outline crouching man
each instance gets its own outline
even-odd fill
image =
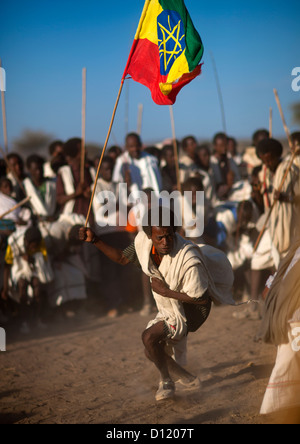
[[[92,243],[110,259],[122,265],[133,263],[142,268],[143,272],[151,278],[152,289],[158,311],[156,318],[148,325],[142,336],[146,355],[155,365],[159,371],[161,379],[156,396],[157,401],[174,397],[175,391],[174,379],[186,389],[199,388],[200,382],[197,377],[186,371],[183,367],[186,363],[186,352],[187,336],[189,332],[195,332],[207,319],[210,313],[212,301],[224,302],[224,297],[231,298],[229,303],[233,303],[230,292],[226,292],[233,282],[233,273],[230,265],[225,256],[218,256],[218,280],[228,279],[221,284],[222,292],[218,289],[208,269],[210,261],[200,247],[184,239],[176,233],[175,220],[174,214],[169,210],[159,207],[157,211],[157,217],[153,219],[153,209],[149,211],[146,220],[150,221],[157,220],[155,224],[143,224],[143,231],[139,233],[133,244],[123,251],[109,246],[103,242],[89,229],[82,228],[79,234],[80,240]],[[216,249],[211,256],[216,258]],[[167,219],[171,223],[164,223]]]

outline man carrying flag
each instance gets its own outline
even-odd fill
[[[201,39],[194,26],[183,0],[147,0],[145,5],[141,20],[124,74],[123,78],[129,75],[136,81],[146,86],[150,89],[154,102],[159,105],[171,105],[175,103],[177,95],[184,86],[189,83],[201,73],[200,62],[202,58],[204,49]]]

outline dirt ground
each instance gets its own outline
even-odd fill
[[[138,312],[124,315],[114,320],[89,313],[79,318],[52,324],[43,334],[32,332],[28,337],[21,337],[19,333],[7,331],[7,351],[0,353],[0,423],[43,424],[158,424],[261,424],[274,423],[273,419],[260,416],[259,412],[265,389],[275,360],[276,350],[272,347],[254,341],[260,321],[237,320],[232,317],[233,307],[214,307],[206,324],[197,332],[189,336],[188,368],[200,377],[203,383],[201,391],[188,394],[178,393],[174,400],[157,403],[154,398],[158,382],[158,373],[151,363],[146,360],[141,341],[141,334],[151,317],[141,317]]]

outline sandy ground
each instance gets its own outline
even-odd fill
[[[200,330],[189,337],[189,369],[198,375],[203,382],[201,391],[188,394],[178,393],[174,400],[156,403],[154,397],[157,388],[158,372],[144,356],[140,335],[150,318],[143,318],[137,313],[126,314],[114,320],[96,316],[90,313],[80,318],[53,324],[42,334],[32,333],[26,337],[7,331],[7,352],[0,353],[0,424],[12,423],[113,424],[261,424],[272,423],[273,419],[260,416],[259,411],[267,383],[274,363],[276,352],[274,348],[254,341],[260,321],[236,320],[232,317],[233,307],[214,307],[208,321]]]

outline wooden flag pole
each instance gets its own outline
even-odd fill
[[[273,112],[272,107],[270,107],[269,114],[269,137],[272,138],[273,136]]]
[[[213,68],[214,71],[217,88],[220,105],[222,118],[223,129],[224,133],[227,133],[227,129],[225,113],[224,104],[221,86],[220,83],[217,68],[216,63],[212,52],[210,52]]]
[[[85,146],[86,128],[86,72],[86,68],[83,68],[82,73],[82,135],[81,156],[81,164],[80,181],[83,185],[84,184],[85,176],[85,164],[86,150]]]
[[[172,131],[172,136],[174,151],[176,169],[177,183],[178,190],[182,195],[182,190],[180,176],[179,159],[178,150],[178,146],[176,137],[175,124],[173,109],[172,105],[169,106],[170,112]]]
[[[139,36],[148,8],[150,4],[150,0],[146,0],[144,6],[142,14],[140,19],[132,48],[129,56],[121,82],[116,102],[114,108],[109,128],[106,139],[99,162],[93,189],[86,220],[85,227],[87,227],[89,220],[96,189],[102,163],[108,143],[111,134],[114,121],[117,109],[120,99],[128,69],[132,56],[134,50],[137,43],[137,39]]]
[[[1,102],[2,112],[3,126],[4,144],[5,153],[8,154],[8,143],[7,130],[6,111],[5,98],[5,94],[4,90],[1,90]],[[0,69],[2,66],[2,62],[0,58]]]
[[[138,109],[138,113],[137,130],[137,134],[140,135],[141,135],[142,131],[143,112],[143,104],[139,104]]]
[[[274,93],[281,117],[286,134],[288,139],[289,145],[292,150],[293,146],[292,141],[291,139],[289,130],[286,123],[281,105],[279,98],[278,93],[276,89],[274,89]],[[267,218],[254,247],[254,252],[256,252],[262,238],[268,225],[273,211],[275,207],[278,202],[279,201],[275,200],[269,211]],[[280,185],[278,191],[280,194],[284,185],[288,175],[293,165],[295,159],[297,155],[299,155],[300,150],[296,149],[292,155],[290,162],[287,169],[286,170]]]
[[[87,227],[89,220],[96,189],[102,163],[108,143],[111,133],[116,113],[120,98],[124,84],[125,79],[123,78],[120,86],[116,102],[114,108],[109,128],[104,146],[102,152],[99,162],[97,171],[94,185],[91,198],[87,216],[86,220],[85,227]]]

